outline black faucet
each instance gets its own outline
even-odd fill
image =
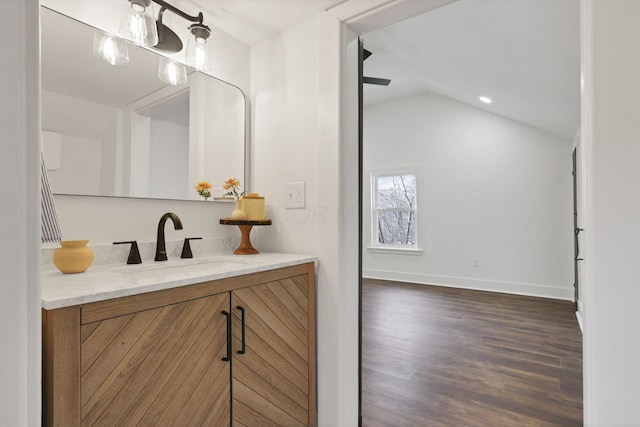
[[[165,213],[160,219],[158,226],[157,238],[156,247],[155,261],[166,261],[167,259],[165,243],[165,237],[164,230],[166,221],[170,218],[174,225],[174,229],[179,230],[183,229],[183,227],[180,218],[174,213]]]

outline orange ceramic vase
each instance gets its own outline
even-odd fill
[[[79,273],[83,272],[92,264],[94,256],[93,251],[87,246],[88,240],[70,240],[70,241],[61,241],[61,247],[55,250],[53,256],[53,263],[60,271],[66,274]]]

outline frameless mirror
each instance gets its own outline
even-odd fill
[[[221,184],[227,179],[233,177],[245,180],[245,98],[239,88],[205,74],[188,69],[188,83],[175,86],[167,85],[157,77],[160,54],[128,43],[129,64],[114,66],[93,56],[94,35],[99,30],[49,9],[41,7],[42,89],[42,111],[43,151],[53,194],[87,195],[191,200],[202,199],[193,188],[199,180],[208,180],[213,186],[213,196],[222,194]]]

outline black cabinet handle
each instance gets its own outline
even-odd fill
[[[238,354],[245,354],[246,350],[245,335],[245,308],[240,306],[235,307],[241,311],[241,335],[242,349],[237,351]]]
[[[231,316],[229,312],[223,310],[221,313],[225,316],[226,316],[226,324],[227,346],[227,352],[226,357],[222,357],[222,361],[227,361],[227,362],[231,360],[231,339],[232,341],[231,332]]]

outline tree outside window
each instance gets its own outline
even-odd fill
[[[417,175],[413,172],[405,172],[389,174],[372,174],[373,204],[373,210],[372,223],[375,246],[402,247],[415,248],[417,244],[416,221],[416,187]]]

